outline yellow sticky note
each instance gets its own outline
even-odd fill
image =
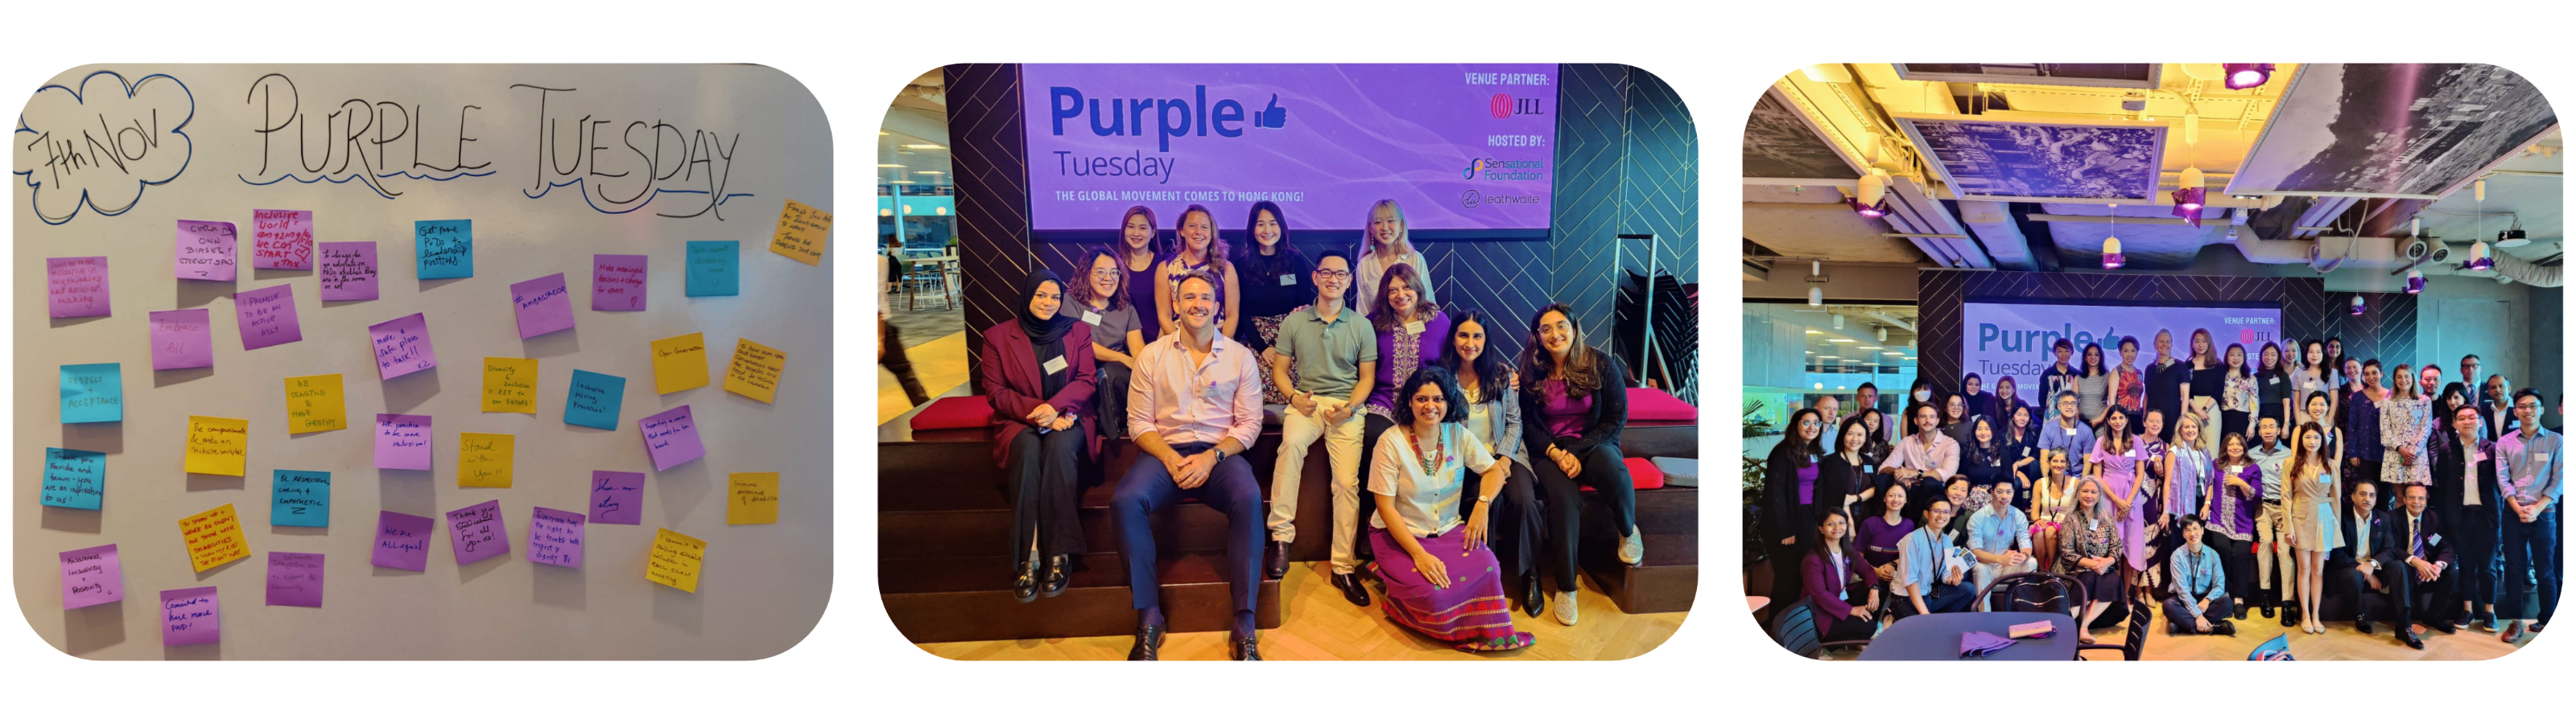
[[[195,571],[202,572],[219,565],[249,556],[248,546],[233,504],[228,503],[208,511],[180,519],[179,524]]]
[[[189,427],[184,465],[185,472],[220,475],[243,476],[246,464],[248,420],[196,415],[189,416]]]
[[[828,244],[832,215],[791,199],[786,201],[774,233],[771,248],[773,252],[812,265],[817,265]]]
[[[288,377],[284,379],[289,419],[288,432],[292,434],[345,429],[347,425],[342,374],[326,374],[297,377]]]
[[[484,362],[482,412],[536,412],[535,389],[538,371],[538,360],[532,359],[485,357]]]
[[[777,520],[779,493],[779,472],[738,472],[730,475],[726,522],[730,525],[749,524],[774,524]]]
[[[703,333],[692,334],[654,341],[652,345],[653,364],[658,394],[667,394],[710,384]]]
[[[658,529],[648,556],[646,580],[693,593],[697,586],[706,542],[666,529]]]
[[[459,455],[459,487],[513,487],[514,435],[461,432]]]
[[[747,339],[739,339],[728,370],[728,377],[723,389],[767,403],[773,402],[775,391],[784,367],[784,353]]]

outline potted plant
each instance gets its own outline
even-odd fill
[[[1764,500],[1764,482],[1767,459],[1743,453],[1743,528],[1745,564],[1749,569],[1765,549],[1759,542],[1756,523],[1759,513],[1760,501]],[[1765,404],[1759,402],[1748,402],[1744,408],[1741,419],[1742,439],[1748,442],[1781,433],[1761,414]]]

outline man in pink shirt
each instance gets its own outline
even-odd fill
[[[1142,455],[1116,485],[1111,512],[1139,623],[1129,660],[1155,660],[1167,624],[1158,601],[1157,557],[1151,519],[1154,512],[1194,498],[1227,516],[1227,571],[1235,608],[1228,652],[1234,660],[1258,660],[1254,615],[1261,583],[1260,558],[1265,524],[1261,485],[1251,466],[1239,456],[1254,443],[1262,425],[1262,396],[1258,366],[1253,354],[1240,344],[1219,334],[1215,326],[1218,303],[1215,281],[1206,271],[1194,270],[1181,275],[1173,298],[1180,324],[1179,332],[1161,337],[1137,354],[1129,388],[1128,429]]]

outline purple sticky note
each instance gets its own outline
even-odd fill
[[[265,604],[271,606],[284,606],[323,607],[324,554],[318,553],[273,552],[268,555],[268,572]]]
[[[380,413],[376,415],[375,454],[375,467],[380,469],[431,470],[432,458],[432,417],[427,415],[405,415]]]
[[[640,525],[642,494],[645,478],[644,473],[593,470],[590,496],[593,521],[604,524]]]
[[[704,449],[688,405],[683,405],[642,420],[638,423],[648,451],[657,472],[703,457]]]
[[[412,315],[369,326],[369,336],[380,371],[380,379],[389,379],[436,366],[437,362],[425,320],[425,314],[417,313]]]
[[[648,255],[594,254],[593,281],[594,285],[592,310],[597,311],[642,311],[646,310]]]
[[[447,524],[457,565],[461,566],[494,556],[508,553],[510,549],[505,524],[502,518],[499,501],[495,499],[446,513]]]
[[[111,312],[107,256],[47,258],[49,316],[53,318],[108,316]]]
[[[373,300],[378,298],[379,278],[376,241],[355,242],[325,242],[319,244],[319,276],[320,300],[327,301]]]
[[[583,557],[584,519],[583,514],[535,506],[529,533],[528,558],[534,562],[579,569]]]
[[[371,561],[376,566],[424,572],[435,523],[430,518],[381,510]]]
[[[199,308],[148,312],[153,369],[162,370],[210,367],[212,363],[210,310]]]
[[[99,546],[60,553],[64,610],[123,600],[124,589],[121,579],[121,567],[117,546],[113,544]]]
[[[558,273],[510,285],[519,333],[522,339],[574,327],[573,311],[565,275]]]
[[[313,212],[308,210],[284,210],[254,209],[254,232],[253,267],[263,269],[312,269],[313,237]]]
[[[234,298],[240,335],[246,350],[254,350],[279,344],[301,341],[301,334],[291,285],[281,284],[273,287],[237,293]]]
[[[220,607],[216,586],[166,590],[161,591],[161,615],[163,627],[163,642],[165,646],[180,646],[219,643],[220,639]]]
[[[218,281],[234,281],[237,274],[237,229],[232,222],[216,221],[177,220],[176,225],[175,266],[174,276],[179,279]]]

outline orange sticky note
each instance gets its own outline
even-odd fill
[[[461,432],[459,451],[459,487],[513,487],[514,435]]]
[[[832,214],[789,199],[785,203],[774,233],[770,249],[774,252],[810,265],[817,265],[828,244]]]
[[[780,351],[746,339],[739,339],[729,367],[724,389],[766,403],[772,403],[780,377],[783,373],[785,354]]]
[[[483,392],[481,412],[536,412],[535,387],[537,382],[538,360],[530,359],[486,357],[483,362]]]
[[[658,394],[667,394],[710,384],[703,333],[693,333],[652,342],[653,365]]]
[[[666,529],[658,529],[649,553],[646,580],[694,593],[699,579],[706,542]]]
[[[185,472],[218,475],[241,476],[245,474],[248,420],[191,415],[189,419],[186,454],[183,463]]]
[[[777,522],[779,495],[779,472],[739,472],[729,475],[729,492],[727,508],[727,521],[728,525],[751,524],[773,524]]]
[[[233,505],[228,503],[208,511],[181,519],[179,525],[195,571],[202,572],[222,564],[248,556],[249,549]]]

